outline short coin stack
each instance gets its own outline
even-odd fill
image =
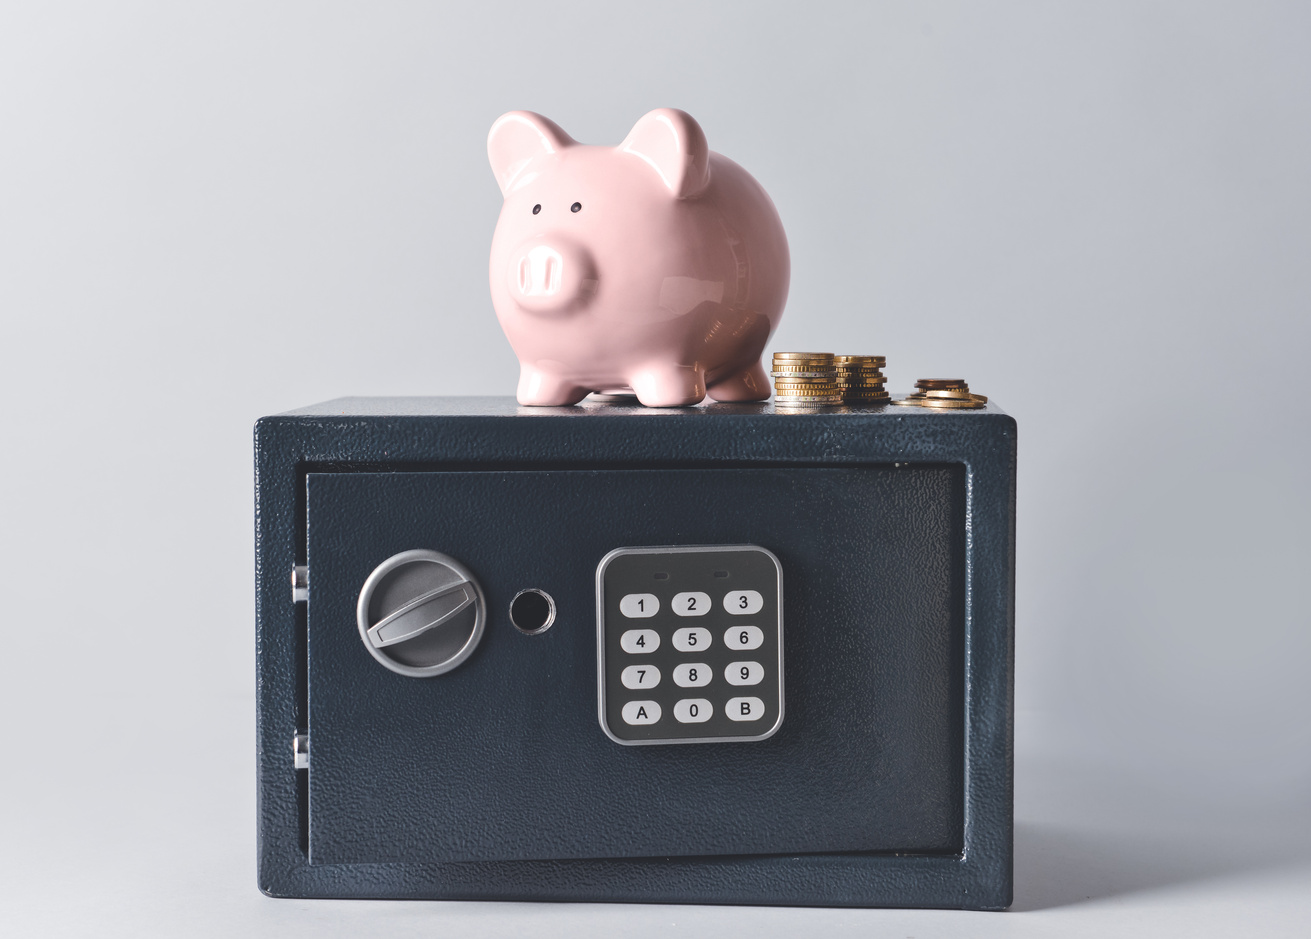
[[[838,372],[833,354],[827,353],[774,352],[772,377],[774,377],[776,405],[788,407],[815,407],[841,404],[844,400],[838,382]]]
[[[839,355],[834,357],[837,374],[837,381],[843,402],[847,404],[874,404],[889,400],[889,395],[885,388],[885,377],[880,370],[887,364],[884,356],[855,355]]]
[[[959,379],[921,379],[916,382],[917,391],[906,398],[892,401],[894,405],[923,407],[943,409],[972,409],[985,407],[987,400],[986,396],[970,394],[967,382]]]

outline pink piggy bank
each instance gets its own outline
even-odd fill
[[[765,344],[781,318],[790,282],[789,248],[777,211],[763,188],[741,166],[709,150],[703,130],[689,114],[660,108],[641,118],[618,148],[580,145],[550,120],[531,112],[509,112],[497,120],[489,133],[487,154],[505,199],[490,249],[490,289],[497,317],[521,364],[517,398],[523,405],[569,405],[592,392],[633,392],[645,406],[692,406],[708,395],[717,401],[751,401],[769,398],[769,381],[759,361]]]

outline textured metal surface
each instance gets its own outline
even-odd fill
[[[1015,431],[1013,421],[993,406],[970,413],[917,413],[855,410],[804,415],[776,414],[769,405],[733,405],[664,412],[616,407],[520,409],[507,399],[345,399],[260,421],[256,432],[259,697],[260,886],[271,894],[293,896],[477,897],[1001,908],[1009,903],[1011,856],[1011,717]],[[306,672],[304,606],[293,606],[285,588],[286,570],[304,560],[305,474],[383,471],[595,470],[674,468],[886,467],[898,464],[960,464],[965,489],[963,776],[960,854],[900,856],[870,849],[842,855],[828,845],[811,854],[785,854],[785,847],[737,856],[504,860],[309,863],[308,773],[296,773],[285,753],[287,735],[312,723]],[[525,637],[504,624],[506,639],[541,643],[562,632],[563,621],[539,637]],[[468,665],[449,677],[469,672],[492,647],[490,637]],[[768,537],[726,533],[718,540],[771,542]],[[602,741],[621,753],[697,748],[624,748]],[[789,690],[789,719],[779,737],[789,730],[796,701]],[[315,570],[310,606],[323,582]],[[322,752],[316,726],[316,761]]]

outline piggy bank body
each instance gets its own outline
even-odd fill
[[[700,126],[682,111],[662,109],[643,116],[619,147],[579,145],[547,118],[527,112],[511,112],[498,119],[490,132],[487,151],[505,199],[490,250],[490,288],[496,315],[522,366],[517,396],[523,405],[572,405],[591,392],[632,392],[647,406],[689,406],[708,396],[721,401],[764,400],[770,387],[759,358],[782,315],[790,278],[789,252],[781,221],[765,190],[740,166],[709,149]]]

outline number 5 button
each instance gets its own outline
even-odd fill
[[[758,627],[752,626],[731,627],[724,633],[724,642],[730,649],[753,650],[760,647],[763,642],[763,633]],[[677,645],[677,637],[674,644]]]
[[[702,616],[710,611],[712,604],[708,594],[699,592],[683,592],[675,595],[672,602],[672,608],[674,613],[680,616]]]
[[[731,614],[746,615],[754,614],[760,611],[763,605],[763,599],[760,592],[753,590],[741,590],[728,592],[725,597],[723,603],[725,610]]]
[[[683,652],[699,651],[710,646],[712,639],[712,635],[708,630],[701,628],[684,628],[676,630],[671,639],[676,650]]]

